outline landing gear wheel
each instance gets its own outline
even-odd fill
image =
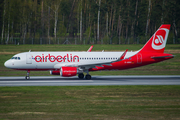
[[[85,74],[82,73],[78,74],[78,77],[81,79],[85,78],[84,77],[84,75]]]
[[[84,77],[88,80],[90,80],[91,79],[91,75],[87,75]]]
[[[30,78],[29,73],[30,75],[30,73],[29,69],[27,72],[27,76],[24,78],[27,80],[31,79]]]
[[[31,78],[28,76],[26,76],[25,79],[28,80]]]

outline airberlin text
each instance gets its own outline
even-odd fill
[[[45,56],[43,53],[40,57],[40,55],[35,56],[35,58],[34,58],[36,62],[48,62],[46,61],[55,62],[79,62],[79,56],[75,55],[74,56],[71,54],[67,54],[63,56],[59,55],[56,56],[52,55],[49,54]]]

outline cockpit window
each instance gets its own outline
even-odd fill
[[[20,57],[13,57],[10,59],[19,60],[20,60]]]

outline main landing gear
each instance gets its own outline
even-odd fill
[[[29,73],[30,75],[30,73],[29,69],[27,72],[27,76],[24,78],[27,80],[31,79],[30,78]]]
[[[79,73],[81,74],[78,74],[79,79],[83,79],[84,78],[84,74],[83,73]]]
[[[78,76],[81,80],[82,79],[84,78],[84,74],[83,73],[79,73],[81,74],[78,74]],[[85,77],[86,80],[87,78],[87,80],[91,79],[91,75],[87,74]]]
[[[84,77],[88,80],[91,79],[91,75],[88,74]]]

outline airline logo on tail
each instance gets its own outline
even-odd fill
[[[152,47],[153,49],[158,50],[163,49],[165,47],[168,35],[169,31],[168,29],[164,28],[160,28],[153,36]]]

